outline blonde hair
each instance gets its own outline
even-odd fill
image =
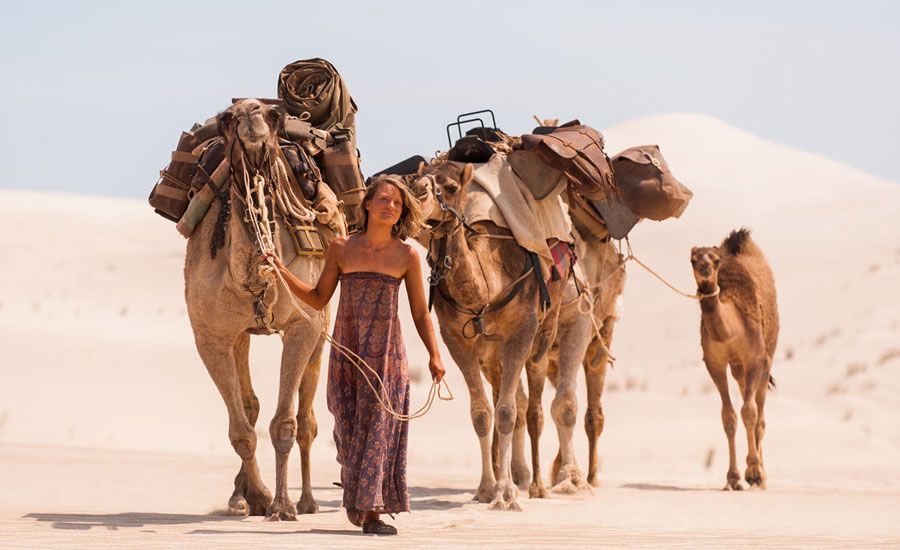
[[[362,232],[366,232],[368,221],[368,212],[365,207],[373,198],[382,185],[392,185],[399,190],[402,200],[402,209],[399,220],[392,228],[392,235],[402,241],[417,235],[424,222],[424,218],[419,201],[414,197],[403,180],[399,176],[387,175],[382,175],[374,178],[368,187],[362,201],[359,206],[359,216]]]

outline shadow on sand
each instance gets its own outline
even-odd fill
[[[202,515],[129,512],[125,513],[108,514],[46,513],[30,513],[22,517],[40,522],[50,522],[53,529],[82,530],[88,530],[94,527],[99,527],[114,530],[121,528],[137,528],[156,525],[172,525],[228,521],[240,521],[243,517],[223,515]]]
[[[639,483],[629,483],[620,485],[621,488],[642,490],[647,491],[709,491],[713,489],[705,488],[689,488],[666,485]]]
[[[23,518],[51,524],[53,529],[74,530],[89,530],[96,527],[111,530],[122,528],[139,528],[151,526],[223,522],[239,522],[245,518],[241,516],[232,516],[223,510],[205,514],[173,514],[146,512],[133,512],[102,514],[58,513],[28,513]],[[464,506],[468,501],[460,502],[427,497],[450,496],[471,493],[467,490],[450,488],[409,487],[412,510],[447,510]],[[320,509],[319,514],[341,512],[342,501],[317,499]],[[356,531],[331,531],[315,529],[299,531],[304,533],[337,534],[356,534]],[[194,530],[192,533],[205,534],[219,532],[215,529]],[[339,489],[335,487],[322,487],[317,490]]]

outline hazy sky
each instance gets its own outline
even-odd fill
[[[579,119],[599,128],[640,116],[677,111],[702,112],[771,140],[816,152],[897,182],[900,176],[900,1],[612,2],[350,2],[12,2],[3,0],[0,24],[0,97],[6,108],[0,124],[3,171],[0,186],[146,197],[182,130],[224,109],[235,96],[275,97],[279,69],[298,58],[323,57],[332,61],[343,75],[360,108],[358,118],[359,141],[366,175],[415,153],[428,154],[446,146],[445,125],[459,113],[486,107],[495,109],[500,127],[514,134],[531,129],[531,114]]]

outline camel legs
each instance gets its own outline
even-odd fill
[[[259,406],[250,384],[248,359],[249,347],[249,335],[242,333],[235,338],[195,333],[195,341],[199,354],[224,401],[228,414],[229,423],[228,434],[232,446],[243,462],[235,480],[235,490],[229,501],[229,511],[235,515],[263,514],[273,498],[262,481],[255,455],[257,439],[254,427]]]
[[[766,478],[762,463],[761,438],[765,429],[765,422],[763,412],[767,387],[769,367],[768,359],[764,358],[756,362],[753,368],[748,368],[744,383],[741,388],[744,401],[741,412],[747,435],[748,444],[747,467],[745,474],[745,479],[748,484],[765,488]]]
[[[728,440],[729,452],[729,465],[726,484],[723,490],[742,490],[743,487],[740,482],[740,475],[736,461],[735,438],[737,417],[730,398],[728,386],[726,369],[727,363],[708,357],[703,357],[708,371],[719,393],[722,402],[721,417],[724,429]]]
[[[559,450],[552,471],[553,491],[559,493],[573,493],[587,486],[575,458],[573,441],[577,414],[577,402],[576,389],[578,368],[584,360],[586,351],[591,338],[591,325],[589,317],[578,312],[574,306],[572,310],[561,313],[558,337],[559,349],[555,396],[551,406],[551,415],[557,428],[559,443]]]
[[[310,455],[311,444],[317,435],[317,423],[313,408],[313,403],[319,379],[321,360],[321,347],[314,351],[312,359],[305,368],[300,382],[297,419],[297,442],[300,450],[302,486],[301,498],[295,505],[299,514],[310,514],[318,512],[318,506],[312,494]]]
[[[295,410],[295,405],[303,372],[317,346],[321,345],[320,338],[310,332],[305,324],[293,327],[285,333],[281,362],[279,389],[276,411],[270,423],[269,432],[276,456],[276,486],[274,500],[267,511],[268,521],[296,520],[296,508],[289,498],[288,491],[288,459],[295,440],[298,436],[298,423]]]
[[[517,407],[517,414],[516,425],[513,433],[512,446],[512,475],[513,481],[519,488],[524,489],[528,487],[529,479],[531,475],[525,455],[525,439],[528,398],[524,390],[524,387],[520,379],[517,389],[516,397]]]
[[[241,468],[234,481],[234,491],[229,501],[229,512],[234,515],[263,515],[272,500],[272,495],[262,482],[258,469],[254,472],[248,470],[247,461],[242,461]],[[259,402],[253,390],[249,368],[249,351],[250,335],[246,333],[241,333],[236,340],[233,349],[236,370],[240,387],[242,405],[249,423],[255,428],[259,413]]]
[[[520,379],[516,395],[517,407],[516,425],[513,433],[512,446],[512,475],[514,483],[522,490],[527,490],[529,486],[531,475],[525,454],[525,437],[527,417],[528,398]],[[499,468],[499,435],[495,426],[493,433],[491,449],[494,475],[497,479]],[[498,375],[490,378],[494,406],[496,407],[499,397],[500,381]]]
[[[511,477],[511,444],[517,418],[517,391],[523,369],[533,341],[537,328],[537,321],[532,319],[520,326],[519,337],[510,339],[503,344],[500,355],[501,378],[498,402],[494,412],[496,425],[499,436],[499,465],[495,496],[490,508],[496,510],[522,510],[517,501],[518,490]]]
[[[495,498],[496,478],[493,467],[491,438],[493,429],[492,415],[493,409],[487,396],[481,374],[481,368],[478,359],[466,345],[465,341],[448,331],[442,331],[442,336],[455,362],[463,375],[470,396],[470,415],[474,430],[478,438],[480,447],[482,469],[480,482],[474,494],[474,500],[483,503],[491,502]]]
[[[599,486],[599,464],[598,441],[604,427],[605,418],[603,412],[601,400],[605,384],[605,378],[610,358],[595,336],[589,346],[584,364],[585,377],[587,389],[587,398],[585,418],[585,428],[589,446],[587,483],[593,486]],[[608,350],[611,344],[615,322],[615,317],[609,316],[603,322],[600,328],[600,337]]]
[[[540,437],[543,427],[543,420],[542,397],[546,375],[546,358],[536,364],[532,363],[526,367],[526,376],[528,384],[527,425],[531,448],[533,474],[529,492],[529,498],[547,498],[548,494],[543,482],[541,474],[539,446],[540,446]]]

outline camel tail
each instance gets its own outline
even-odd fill
[[[777,388],[776,383],[774,377],[770,374],[769,373],[768,380],[768,388],[771,390],[776,390]]]
[[[747,245],[750,240],[750,229],[746,228],[741,228],[730,233],[723,242],[722,246],[732,255],[736,256],[746,251]]]

